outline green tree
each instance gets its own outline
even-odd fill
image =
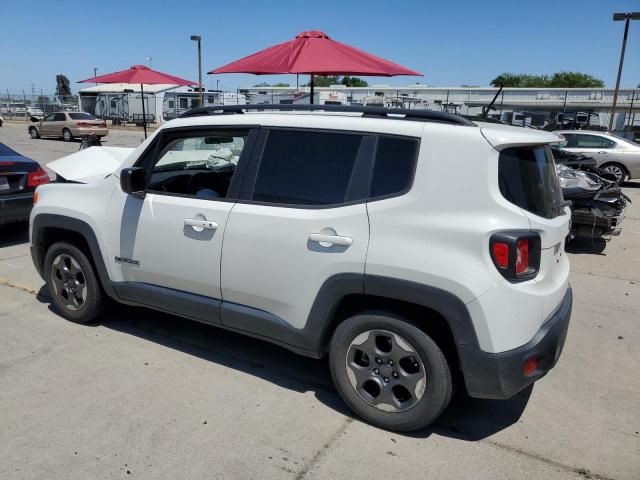
[[[58,74],[56,77],[56,95],[61,96],[71,96],[70,81],[66,76],[62,74]]]
[[[290,84],[288,83],[279,82],[272,85],[274,87],[290,87]]]
[[[604,87],[604,82],[590,75],[579,72],[557,72],[550,76],[546,75],[516,74],[507,72],[499,75],[490,82],[492,86],[496,86],[527,88],[600,88]]]
[[[333,76],[314,76],[314,86],[321,87],[328,87],[332,85],[345,85],[351,87],[364,87],[369,86],[367,82],[357,77],[343,76],[345,77]],[[310,86],[310,83],[308,83],[303,86]]]
[[[340,81],[341,84],[350,87],[367,87],[368,83],[366,81],[361,79],[357,77],[344,76]]]
[[[585,73],[575,72],[559,72],[553,74],[549,80],[548,86],[554,88],[602,88],[605,86],[603,81]]]

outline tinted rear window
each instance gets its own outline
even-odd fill
[[[556,206],[563,199],[556,173],[552,155],[550,149],[544,146],[535,147],[515,147],[502,150],[499,157],[499,185],[502,195],[510,202],[530,212],[545,218],[553,218],[561,212]]]
[[[97,120],[95,119],[97,118],[90,114],[86,113],[68,113],[69,117],[73,120]]]
[[[10,148],[5,145],[1,143],[0,144],[0,157],[5,156],[19,156],[19,154]]]
[[[259,167],[254,191],[253,200],[272,203],[306,205],[327,205],[343,203],[346,197],[354,166],[362,140],[362,135],[356,135],[326,132],[281,131],[273,130],[269,134]]]
[[[381,136],[378,142],[372,180],[370,197],[372,198],[398,194],[407,190],[411,185],[414,174],[419,145],[418,139]]]

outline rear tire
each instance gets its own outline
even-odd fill
[[[44,264],[44,271],[45,279],[53,304],[61,315],[68,320],[78,323],[85,323],[95,320],[100,313],[104,305],[104,296],[102,292],[92,265],[86,255],[79,249],[73,245],[65,242],[59,242],[52,245],[46,253]]]
[[[423,428],[435,421],[449,404],[452,394],[452,377],[449,365],[442,351],[430,337],[410,321],[382,314],[371,313],[354,316],[346,320],[338,326],[331,340],[329,357],[332,379],[341,397],[356,414],[376,426],[395,431],[411,431]]]
[[[33,139],[39,139],[40,137],[40,136],[37,129],[34,127],[30,127],[29,130],[30,137]]]
[[[62,134],[63,132],[63,139],[65,142],[69,142],[73,140],[74,137],[73,136],[71,132],[68,128],[64,128]]]

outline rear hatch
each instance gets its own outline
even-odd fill
[[[532,286],[535,294],[541,297],[543,308],[543,319],[548,318],[562,301],[568,283],[569,265],[564,249],[565,240],[569,232],[571,215],[569,207],[565,204],[555,168],[552,152],[547,144],[513,146],[500,149],[499,160],[499,186],[503,197],[520,208],[529,221],[531,230],[540,234],[541,246],[540,268]]]

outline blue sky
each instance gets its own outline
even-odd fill
[[[74,82],[93,76],[93,67],[98,67],[101,74],[123,69],[152,57],[153,68],[197,81],[196,48],[189,35],[200,34],[203,39],[203,69],[207,71],[271,45],[293,38],[299,31],[321,29],[335,39],[363,49],[423,73],[424,77],[369,78],[369,83],[399,85],[416,82],[435,86],[486,85],[500,72],[547,73],[563,70],[579,70],[603,79],[608,86],[614,86],[623,28],[623,22],[612,22],[613,11],[640,11],[640,0],[451,1],[447,2],[412,1],[314,2],[302,0],[252,3],[207,1],[194,2],[122,1],[25,1],[3,0],[0,6],[0,91],[30,93],[32,83],[37,91],[53,92],[55,85],[55,74],[64,73]],[[640,82],[640,20],[631,24],[622,86],[637,86]],[[295,77],[220,75],[205,76],[208,89],[219,79],[221,88],[232,89],[257,83],[283,81],[295,84]]]

